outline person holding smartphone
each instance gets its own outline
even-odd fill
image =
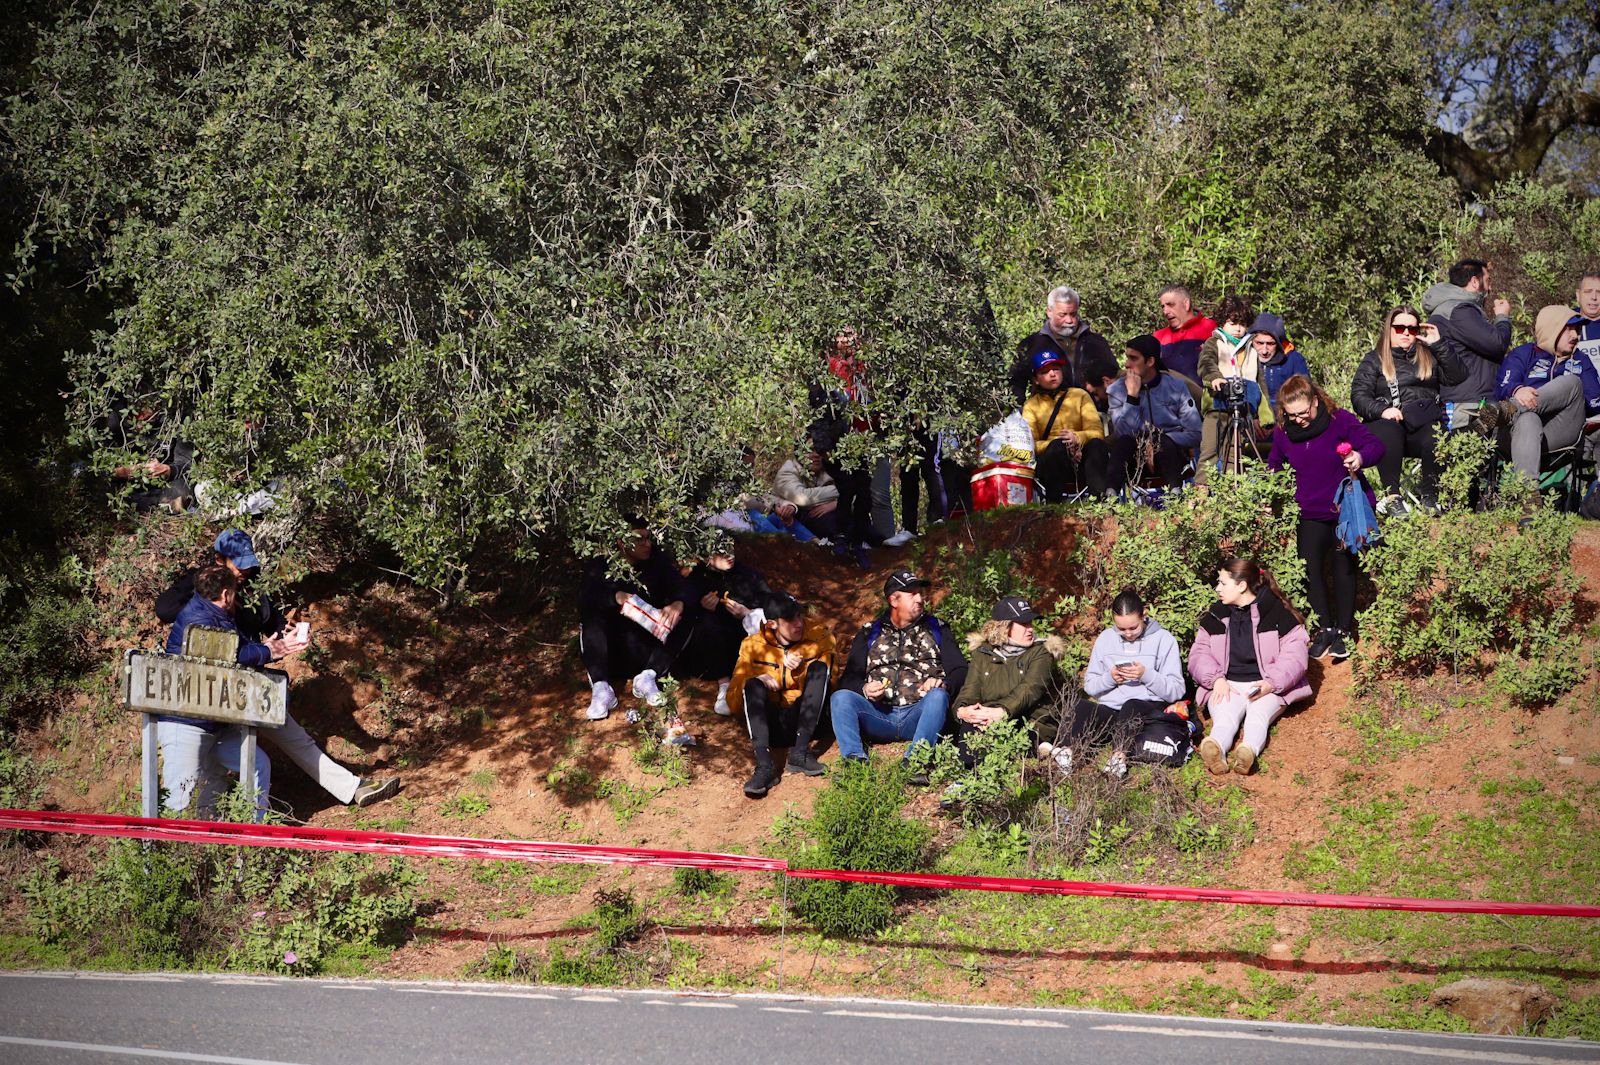
[[[1104,771],[1115,777],[1126,776],[1126,752],[1147,721],[1165,714],[1169,707],[1183,699],[1186,687],[1180,649],[1174,636],[1148,615],[1141,597],[1131,590],[1118,595],[1112,602],[1113,625],[1100,634],[1092,649],[1083,684],[1084,698],[1075,703],[1065,729],[1056,728],[1054,742],[1040,742],[1038,755],[1052,758],[1064,772],[1071,770],[1075,749],[1087,744],[1110,742],[1113,749]]]
[[[1269,573],[1252,560],[1231,559],[1218,570],[1216,589],[1218,600],[1202,617],[1188,657],[1188,670],[1197,685],[1197,704],[1210,710],[1211,732],[1197,748],[1202,760],[1213,774],[1250,774],[1267,740],[1271,725],[1289,704],[1313,694],[1307,680],[1309,639],[1302,617],[1281,593]]]

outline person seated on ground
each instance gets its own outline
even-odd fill
[[[165,808],[175,814],[187,811],[192,801],[198,814],[206,817],[222,790],[217,764],[245,778],[241,765],[244,727],[206,720],[164,715],[157,717],[157,740],[161,755],[161,783],[166,796]],[[224,565],[201,569],[192,579],[193,593],[174,621],[164,648],[167,654],[182,654],[186,630],[193,625],[239,633],[234,617],[239,579]],[[308,642],[293,635],[269,644],[247,639],[241,632],[236,659],[241,666],[261,666],[304,650]],[[266,753],[258,748],[251,777],[259,820],[268,809],[272,767]]]
[[[1307,595],[1321,630],[1311,644],[1311,657],[1347,658],[1354,624],[1357,562],[1356,553],[1338,542],[1339,490],[1346,477],[1353,478],[1372,504],[1376,497],[1360,470],[1385,459],[1385,445],[1350,412],[1342,410],[1306,377],[1297,375],[1285,382],[1278,395],[1278,422],[1266,464],[1274,472],[1289,466],[1294,472],[1298,518],[1296,534],[1298,555],[1305,564]]]
[[[254,584],[262,566],[251,537],[241,529],[230,528],[217,535],[208,556],[200,565],[184,570],[153,604],[156,616],[165,624],[174,624],[195,595],[197,574],[211,567],[222,566],[237,579],[232,620],[243,642],[262,643],[278,658],[284,657],[292,631],[288,617]],[[364,807],[395,796],[402,784],[396,775],[381,780],[359,776],[329,757],[290,713],[281,728],[261,731],[260,738],[283,754],[317,784],[343,804]]]
[[[1447,345],[1432,346],[1438,337],[1438,327],[1425,323],[1416,308],[1401,304],[1386,314],[1377,348],[1367,354],[1357,368],[1351,387],[1351,408],[1384,447],[1384,457],[1377,465],[1385,496],[1376,507],[1379,514],[1403,514],[1408,510],[1399,493],[1402,458],[1419,458],[1421,466],[1420,502],[1425,510],[1436,511],[1440,469],[1435,450],[1444,414],[1440,393],[1442,385],[1460,383],[1466,372]]]
[[[1193,308],[1191,296],[1187,289],[1180,285],[1169,285],[1159,294],[1160,312],[1168,325],[1152,334],[1159,345],[1159,353],[1166,370],[1191,382],[1200,382],[1198,366],[1199,353],[1206,340],[1214,334],[1218,324],[1213,319],[1201,316]]]
[[[1279,391],[1286,381],[1297,374],[1311,379],[1309,368],[1302,354],[1288,342],[1283,318],[1275,314],[1259,312],[1251,325],[1251,346],[1260,371],[1257,380],[1262,392],[1262,402],[1270,410],[1276,404]],[[1274,423],[1270,414],[1262,420],[1266,426]]]
[[[1072,484],[1081,482],[1096,499],[1105,495],[1109,455],[1100,415],[1088,391],[1065,384],[1066,362],[1051,341],[1037,334],[1029,340],[1033,372],[1033,387],[1021,410],[1034,435],[1036,477],[1045,503],[1062,502]]]
[[[580,615],[580,651],[591,685],[591,700],[585,714],[589,720],[603,720],[619,704],[611,679],[631,676],[634,696],[655,707],[666,701],[658,682],[670,669],[692,635],[694,616],[699,613],[698,599],[669,552],[659,547],[641,521],[630,519],[630,538],[617,544],[623,563],[620,574],[613,575],[609,559],[595,558],[587,562],[577,596]]]
[[[825,625],[808,619],[806,607],[791,596],[781,593],[771,597],[765,609],[768,620],[741,643],[729,698],[733,710],[744,715],[756,768],[742,790],[749,798],[761,798],[782,778],[773,761],[772,748],[789,748],[786,769],[813,777],[825,773],[812,748],[813,741],[823,750],[832,736],[830,719],[825,715],[831,687],[837,673],[834,637]]]
[[[744,639],[757,630],[764,618],[763,609],[773,593],[766,580],[757,570],[735,559],[731,543],[725,542],[690,572],[688,581],[703,613],[697,629],[674,668],[675,673],[717,680],[718,691],[713,707],[717,715],[727,717],[732,713],[729,695],[732,672]]]
[[[170,427],[178,422],[162,414],[159,398],[153,393],[146,393],[117,406],[95,421],[95,426],[113,447],[147,458],[113,467],[110,476],[115,485],[131,484],[134,488],[129,498],[137,510],[146,511],[159,508],[182,514],[193,504],[194,492],[191,477],[196,456],[194,443],[175,439]]]
[[[1222,431],[1227,421],[1227,407],[1223,397],[1227,380],[1234,379],[1256,381],[1259,375],[1259,366],[1250,339],[1249,326],[1255,315],[1247,301],[1236,294],[1223,297],[1216,313],[1216,320],[1220,323],[1200,348],[1197,371],[1201,382],[1207,390],[1207,401],[1202,408],[1202,435],[1195,477],[1196,484],[1205,484],[1218,461]]]
[[[1140,335],[1126,342],[1125,375],[1110,386],[1110,420],[1114,437],[1110,446],[1108,491],[1119,494],[1146,469],[1151,469],[1166,488],[1181,485],[1184,465],[1200,438],[1200,415],[1187,385],[1179,378],[1164,371],[1158,340],[1150,335]]]
[[[724,512],[731,520],[716,520],[708,524],[733,532],[748,532],[790,536],[800,542],[813,542],[818,536],[799,519],[799,507],[770,491],[749,493],[739,499],[736,510],[731,514]],[[742,461],[754,472],[756,465],[756,455],[752,449],[745,448]]]
[[[1438,328],[1439,339],[1432,346],[1437,357],[1447,350],[1461,366],[1465,374],[1460,382],[1441,387],[1440,398],[1451,413],[1449,429],[1465,428],[1486,402],[1492,401],[1500,368],[1512,340],[1511,303],[1502,296],[1493,300],[1493,322],[1486,317],[1482,306],[1492,289],[1490,265],[1484,260],[1462,259],[1449,268],[1446,281],[1432,286],[1423,294],[1421,307],[1429,322]]]
[[[1037,350],[1035,342],[1044,342],[1062,354],[1065,361],[1064,382],[1067,387],[1083,389],[1091,394],[1100,412],[1107,407],[1105,384],[1118,376],[1118,364],[1105,338],[1093,330],[1080,314],[1081,296],[1069,286],[1057,286],[1047,295],[1045,319],[1039,331],[1021,341],[1009,377],[1019,403],[1025,398],[1034,376],[1033,357]]]
[[[815,451],[807,450],[802,457],[785,459],[776,472],[772,490],[773,498],[794,509],[795,520],[802,523],[817,537],[831,542],[840,535],[839,489],[826,469],[823,457]]]
[[[1006,720],[1029,722],[1042,712],[1051,697],[1056,658],[1062,651],[1061,641],[1053,636],[1038,640],[1032,623],[1041,617],[1022,597],[1010,596],[1001,598],[992,609],[990,621],[967,638],[972,657],[966,680],[954,700],[955,731],[965,756],[965,737]]]
[[[1125,591],[1112,600],[1113,625],[1097,636],[1085,674],[1082,697],[1072,708],[1064,729],[1058,721],[1040,722],[1039,757],[1051,757],[1063,772],[1071,772],[1076,751],[1108,742],[1112,749],[1104,771],[1117,778],[1127,775],[1127,752],[1146,722],[1161,716],[1184,697],[1186,689],[1181,652],[1174,637],[1146,612],[1144,603],[1135,592]]]
[[[1500,449],[1518,471],[1537,482],[1544,454],[1580,443],[1588,415],[1600,416],[1600,381],[1588,360],[1575,357],[1580,325],[1570,310],[1558,304],[1543,307],[1535,318],[1534,341],[1520,346],[1507,353],[1493,401],[1483,407],[1477,423],[1484,432],[1500,430]],[[1592,397],[1594,410],[1587,410]]]
[[[1218,601],[1203,614],[1188,658],[1188,669],[1197,686],[1197,704],[1211,712],[1211,732],[1197,748],[1203,762],[1212,774],[1250,774],[1266,744],[1271,725],[1289,704],[1313,694],[1307,681],[1308,639],[1303,619],[1280,592],[1269,573],[1252,560],[1231,559],[1219,569],[1216,586]],[[1238,745],[1233,746],[1242,722],[1243,730]]]
[[[918,745],[935,743],[945,724],[951,692],[962,689],[969,665],[946,625],[924,610],[923,591],[929,584],[908,570],[893,572],[883,585],[888,609],[860,629],[853,642],[838,687],[830,699],[830,715],[842,759],[866,760],[865,739],[881,742],[911,740],[906,755],[907,760]],[[915,774],[911,782],[926,785],[926,774]]]

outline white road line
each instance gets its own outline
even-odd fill
[[[217,1063],[221,1065],[293,1065],[290,1063],[260,1059],[175,1051],[164,1051],[145,1048],[4,1036],[0,1036],[0,1044],[103,1053],[181,1061]]]
[[[424,993],[481,997],[557,1000],[559,996],[537,992],[474,990],[454,988],[407,987],[400,987],[393,990],[406,993]]]
[[[679,1005],[700,1008],[710,1008],[737,1009],[738,1007],[732,1003],[707,1001],[690,1000],[677,1003]]]
[[[1233,1032],[1204,1029],[1111,1024],[1095,1026],[1093,1030],[1169,1036],[1181,1038],[1203,1038],[1243,1040],[1393,1054],[1406,1054],[1509,1065],[1570,1065],[1585,1059],[1537,1056],[1503,1052],[1420,1046],[1401,1043],[1380,1043],[1299,1036],[1284,1036],[1238,1031]]]
[[[934,1014],[876,1011],[828,1010],[825,1015],[876,1019],[1008,1026],[1038,1028],[1067,1028],[1071,1026],[1052,1021],[1026,1018],[1006,1018],[962,1017]]]
[[[804,1014],[809,1015],[812,1011],[805,1009],[771,1006],[759,1008],[763,1011],[796,1014]]]
[[[581,1002],[602,1003],[615,1003],[619,1001],[616,997],[599,995],[584,995],[582,996],[573,996],[571,1001]]]

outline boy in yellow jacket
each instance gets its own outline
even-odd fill
[[[1062,501],[1075,481],[1086,486],[1093,497],[1105,495],[1109,457],[1103,422],[1089,392],[1065,384],[1066,359],[1042,334],[1029,338],[1033,370],[1033,384],[1021,412],[1033,431],[1036,460],[1036,478],[1046,503]]]
[[[734,713],[743,713],[751,740],[756,769],[743,791],[750,798],[762,798],[781,777],[773,762],[771,747],[790,747],[786,768],[814,777],[825,771],[810,749],[813,739],[831,740],[831,726],[824,712],[837,669],[834,638],[824,625],[806,620],[806,608],[791,596],[774,595],[767,609],[767,621],[741,644],[727,699]]]

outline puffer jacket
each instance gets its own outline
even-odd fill
[[[1371,422],[1381,418],[1385,410],[1392,406],[1404,410],[1413,404],[1440,403],[1441,388],[1447,384],[1457,384],[1465,379],[1465,370],[1448,346],[1441,344],[1438,349],[1429,349],[1435,356],[1434,373],[1425,381],[1418,374],[1413,351],[1392,350],[1396,378],[1392,384],[1383,376],[1379,351],[1375,349],[1367,354],[1357,368],[1351,387],[1351,406],[1355,414],[1364,421]]]
[[[1022,408],[1022,413],[1033,434],[1036,454],[1042,452],[1062,429],[1073,431],[1081,442],[1104,437],[1104,430],[1098,409],[1089,393],[1079,388],[1067,388],[1048,393],[1034,387]],[[1052,426],[1049,420],[1059,398],[1062,403]],[[1044,436],[1048,425],[1050,436]]]
[[[968,637],[972,656],[966,680],[951,705],[952,709],[972,705],[1003,707],[1010,719],[1029,718],[1040,709],[1049,697],[1057,657],[1063,652],[1064,646],[1057,636],[1049,636],[1035,642],[1019,654],[1007,656],[1000,653],[1000,644],[985,641],[981,632]]]
[[[1119,379],[1108,388],[1110,403],[1110,420],[1114,434],[1134,437],[1149,423],[1160,430],[1179,447],[1192,448],[1200,442],[1201,418],[1194,399],[1183,378],[1161,371],[1153,384],[1144,385],[1135,399],[1129,400],[1125,379]]]
[[[1272,683],[1276,693],[1287,704],[1309,697],[1313,692],[1307,680],[1309,637],[1304,626],[1270,590],[1264,588],[1250,608],[1254,645],[1261,675]],[[1218,601],[1202,615],[1195,639],[1188,656],[1188,669],[1197,686],[1197,705],[1205,706],[1217,681],[1226,675],[1229,658],[1229,608]]]
[[[765,675],[776,676],[780,685],[772,695],[780,705],[790,705],[803,695],[806,674],[813,663],[822,662],[828,666],[833,679],[838,677],[834,637],[825,625],[807,620],[800,640],[785,648],[778,641],[775,620],[764,623],[758,631],[742,640],[727,693],[727,703],[736,714],[743,712],[744,687],[748,681]],[[797,669],[788,669],[784,657],[790,652],[798,653],[802,660]]]

